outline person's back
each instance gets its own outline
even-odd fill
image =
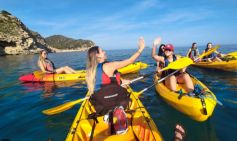
[[[111,134],[118,134],[126,132],[128,126],[126,126],[127,122],[126,116],[124,116],[124,111],[128,106],[130,100],[129,95],[126,89],[120,86],[122,81],[124,83],[128,82],[121,79],[119,74],[116,70],[132,63],[139,57],[145,46],[144,44],[144,40],[140,38],[139,43],[139,51],[137,52],[128,59],[121,61],[110,62],[106,62],[107,57],[105,52],[97,46],[90,48],[88,51],[87,67],[86,80],[89,92],[91,96],[90,100],[96,111],[96,114],[103,115],[109,115],[109,122],[111,129]],[[113,119],[113,115],[120,121],[114,123]]]

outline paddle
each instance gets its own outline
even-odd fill
[[[48,109],[43,111],[42,112],[47,115],[52,115],[60,113],[72,108],[73,106],[80,103],[89,98],[90,97],[87,97],[83,98],[77,100],[68,102],[53,108]]]
[[[199,59],[203,58],[203,57],[208,55],[212,53],[217,50],[220,46],[221,45],[216,45],[216,46],[212,48],[208,51],[202,54],[196,59],[193,61],[195,62]]]
[[[232,52],[227,54],[225,55],[227,56],[237,56],[237,52]]]
[[[63,104],[56,107],[51,108],[43,111],[42,112],[47,115],[52,115],[60,113],[67,110],[71,108],[75,105],[80,103],[85,100],[89,98],[90,97],[87,97],[73,101],[68,102]],[[185,67],[191,64],[192,62],[193,61],[189,58],[185,57],[183,58],[182,58],[171,63],[166,67],[159,71],[159,72],[169,69],[180,69]],[[130,84],[135,82],[146,77],[151,75],[154,74],[154,72],[149,74],[148,74],[132,80],[131,79]],[[126,85],[128,84],[122,84],[122,86]],[[141,94],[143,91],[142,89]],[[157,73],[156,71],[155,74],[156,73]]]
[[[205,56],[206,56],[217,50],[220,46],[218,45],[214,47],[208,51],[202,54],[197,58],[194,60],[193,60],[191,64],[196,62],[198,60],[204,57]],[[181,94],[180,93],[179,99],[181,99],[183,95],[184,97],[185,93]],[[180,70],[177,70],[175,71],[174,72],[169,75],[167,76],[171,76],[171,74],[173,75],[174,74]],[[183,57],[186,58],[188,57]]]
[[[158,71],[147,74],[137,78],[130,81],[130,83],[132,83],[139,80],[149,76],[157,73],[160,72],[170,69],[177,70],[184,68],[192,64],[193,62],[190,58],[186,57],[182,57],[184,58],[181,58],[173,62],[169,63],[170,64],[166,67]]]

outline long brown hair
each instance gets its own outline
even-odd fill
[[[99,53],[99,47],[97,46],[95,46],[93,47],[88,50],[87,57],[87,61],[86,76],[86,80],[88,89],[91,95],[94,91],[95,83],[95,79],[96,71],[98,63],[97,59],[96,54]]]
[[[44,67],[45,65],[45,60],[42,56],[43,51],[44,52],[48,53],[47,52],[46,50],[41,50],[39,56],[38,61],[38,65],[40,68],[40,62]]]

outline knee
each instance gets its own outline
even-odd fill
[[[185,73],[182,75],[186,78],[189,78],[189,74]]]

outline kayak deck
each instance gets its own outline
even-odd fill
[[[194,66],[206,68],[218,69],[228,71],[236,71],[237,69],[237,60],[229,60],[229,61],[213,62],[200,62],[193,64]]]
[[[204,88],[206,93],[208,94],[204,95],[204,100],[206,105],[207,115],[204,114],[204,109],[200,97],[193,97],[186,95],[185,95],[180,99],[178,99],[179,94],[175,92],[172,91],[165,86],[164,83],[160,83],[155,86],[156,90],[161,97],[170,105],[179,111],[187,115],[193,119],[197,121],[204,121],[208,119],[212,114],[216,105],[216,98],[214,94],[202,83],[194,77],[191,77],[192,80],[194,85],[197,84],[198,84],[203,88]],[[183,92],[183,93],[187,93],[184,89],[184,84],[178,84],[177,86],[177,90],[178,92],[181,88]],[[157,76],[155,76],[154,80],[155,82],[158,81],[159,77]]]
[[[105,140],[106,141],[129,141],[136,140],[136,138],[140,140],[152,141],[155,140],[159,141],[162,140],[161,134],[159,132],[154,122],[145,108],[138,98],[139,93],[133,92],[131,88],[128,88],[128,90],[131,94],[130,97],[132,101],[129,105],[129,111],[133,110],[135,112],[126,113],[128,120],[128,129],[126,133],[125,134],[117,135],[111,135],[110,132],[110,128],[108,124],[103,121],[103,116],[97,117],[98,122],[95,126],[92,140],[99,141]],[[69,132],[67,136],[66,141],[78,141],[80,140],[89,141],[92,131],[93,126],[95,122],[93,119],[88,119],[88,115],[95,112],[95,111],[89,100],[85,100],[82,104],[76,116]]]
[[[49,82],[66,81],[81,81],[85,80],[86,75],[86,71],[84,70],[78,70],[77,73],[73,74],[48,74],[41,71],[36,71],[30,74],[26,74],[26,75],[20,77],[19,80],[23,82]],[[141,69],[145,69],[148,65],[146,63],[140,62],[136,62],[118,70],[121,74],[124,74],[135,73],[141,70]]]

